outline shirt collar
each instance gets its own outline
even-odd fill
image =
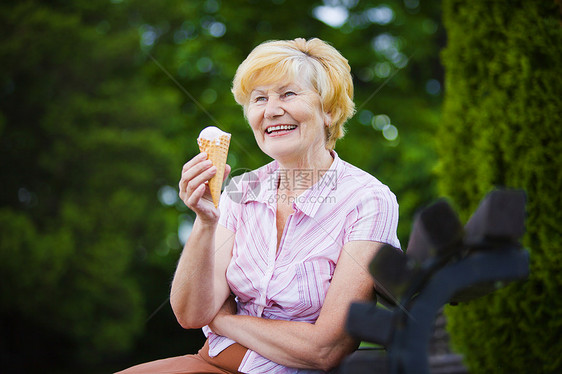
[[[324,172],[321,178],[312,186],[302,192],[297,198],[293,205],[293,207],[312,217],[315,215],[321,205],[328,201],[328,197],[337,187],[339,177],[343,174],[344,164],[335,151],[331,150],[330,152],[333,158],[333,162],[328,170],[321,170]],[[277,187],[279,179],[280,170],[277,161],[274,161],[253,172],[252,178],[258,182],[259,188],[259,192],[254,188],[252,193],[246,193],[243,200],[240,202],[245,203],[252,201],[263,203],[271,207],[275,210],[278,197]]]

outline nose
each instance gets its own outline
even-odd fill
[[[269,119],[274,118],[274,117],[283,115],[284,111],[281,101],[278,95],[271,95],[268,99],[265,108],[264,117]]]

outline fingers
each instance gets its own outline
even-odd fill
[[[180,192],[184,191],[189,194],[190,194],[202,184],[206,182],[216,174],[216,167],[214,167],[210,161],[206,160],[202,162],[195,165],[182,174],[182,179],[180,182]]]
[[[179,184],[179,193],[180,197],[188,207],[193,209],[197,203],[205,193],[206,186],[206,182],[216,174],[216,168],[212,165],[211,161],[207,160],[205,153],[201,153],[186,163],[183,168],[181,178]]]
[[[182,169],[182,174],[186,171],[188,170],[198,163],[200,163],[202,161],[207,160],[208,155],[204,152],[201,152],[190,160],[185,164],[184,165]]]
[[[206,153],[202,152],[184,164],[182,169],[181,178],[179,182],[179,196],[186,206],[195,212],[201,219],[208,220],[214,220],[218,219],[218,213],[210,197],[210,192],[208,188],[208,181],[217,174],[217,169],[208,158]],[[231,171],[231,167],[227,164],[224,171],[223,182]]]
[[[205,192],[206,188],[206,184],[202,184],[197,188],[196,188],[193,192],[188,198],[186,204],[187,206],[191,206],[193,207],[197,206],[197,204],[203,196]]]

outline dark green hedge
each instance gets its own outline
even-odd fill
[[[444,0],[444,18],[448,39],[442,58],[446,69],[445,98],[442,123],[438,136],[437,147],[440,160],[438,170],[440,193],[451,198],[465,221],[483,196],[492,189],[500,186],[524,188],[528,194],[527,231],[524,242],[531,252],[531,274],[527,282],[519,282],[488,296],[464,305],[446,308],[454,348],[463,353],[471,373],[547,373],[562,372],[562,241],[561,233],[562,221],[562,48],[561,5],[559,1],[472,1]]]

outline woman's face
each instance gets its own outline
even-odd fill
[[[300,159],[309,159],[317,152],[325,151],[325,128],[329,120],[329,115],[323,112],[320,97],[316,91],[306,84],[293,81],[288,81],[255,87],[250,96],[250,101],[246,110],[248,120],[260,149],[271,157],[282,162],[296,162]]]

